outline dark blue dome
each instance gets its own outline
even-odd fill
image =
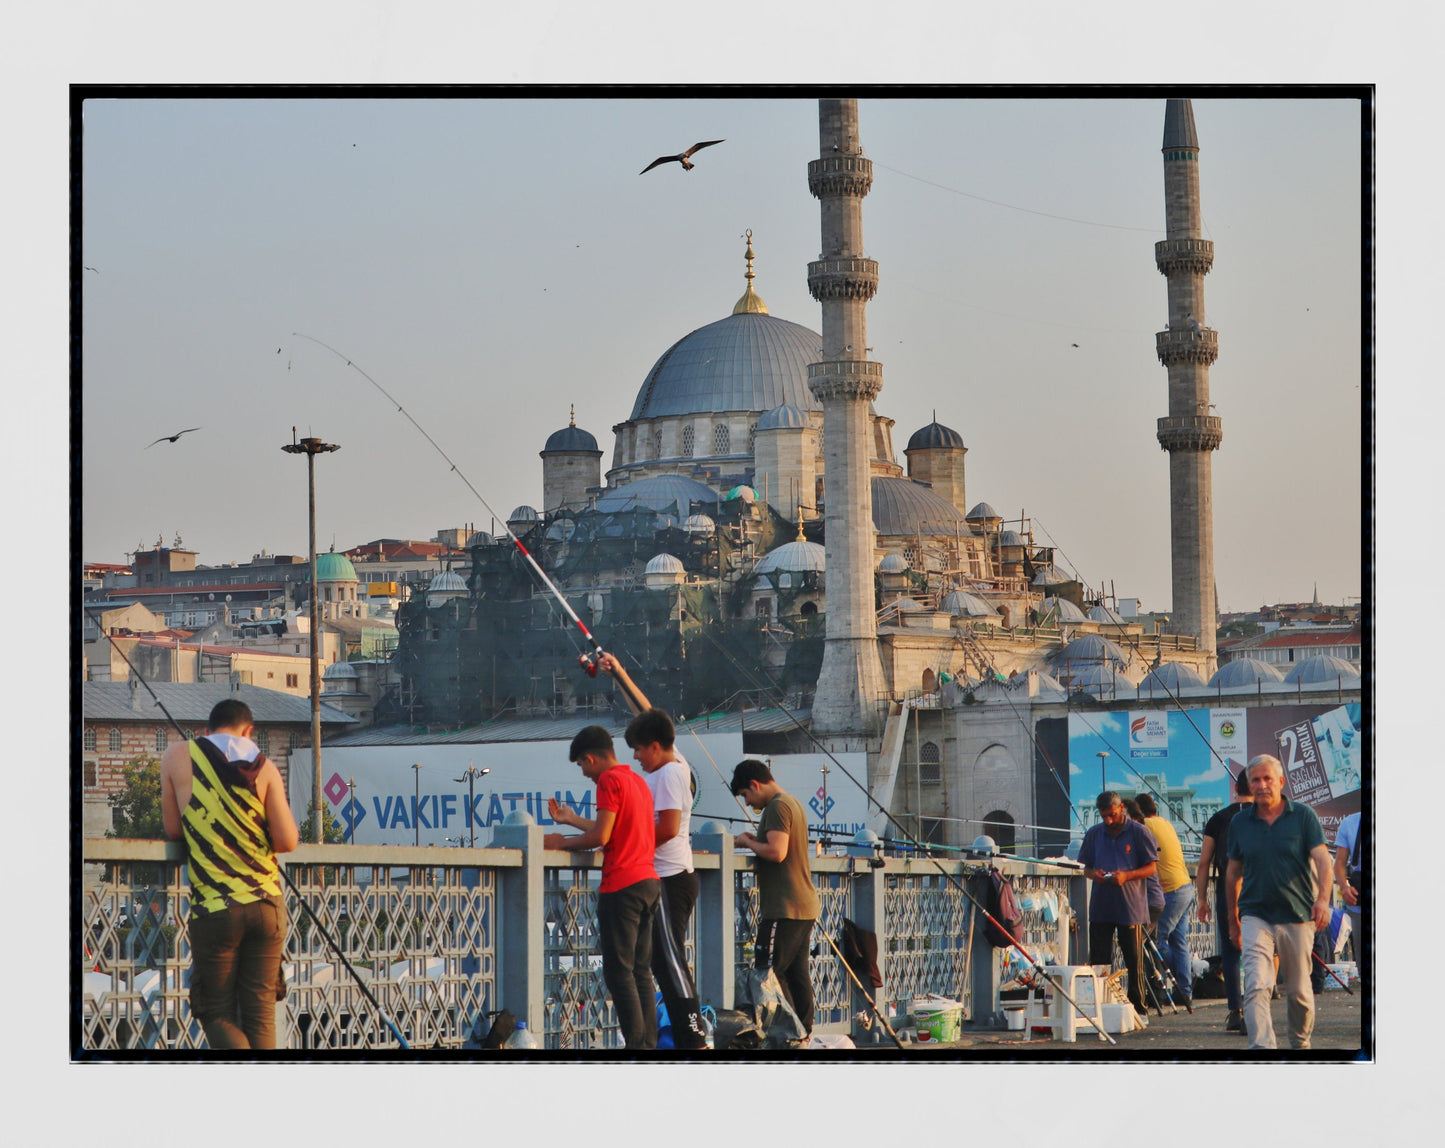
[[[939,449],[964,449],[965,445],[960,434],[954,430],[939,423],[936,420],[912,434],[907,446],[906,450]]]
[[[554,452],[601,452],[594,435],[574,425],[570,425],[553,433],[546,441],[543,453]]]

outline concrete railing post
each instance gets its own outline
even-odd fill
[[[698,867],[699,894],[695,912],[695,971],[700,1001],[720,1009],[734,1008],[736,909],[734,894],[736,859],[732,834],[720,823],[709,821],[692,834],[694,851],[718,857],[718,867]]]
[[[513,810],[493,832],[492,847],[522,850],[523,866],[498,870],[495,929],[497,961],[497,1008],[508,1008],[535,1032],[544,1032],[545,918],[543,830],[526,811]]]
[[[851,862],[855,870],[851,878],[849,917],[860,929],[874,933],[878,943],[877,966],[884,983],[879,987],[873,986],[864,970],[855,970],[879,1010],[885,1013],[889,971],[888,967],[885,902],[886,874],[883,868],[870,868],[866,860],[854,857]],[[843,973],[849,988],[849,1013],[850,1035],[856,1040],[869,1032],[876,1033],[881,1031],[876,1017],[872,1017],[872,1008],[845,969]],[[871,1019],[870,1028],[866,1030],[855,1021],[860,1012],[868,1014]]]
[[[1003,1028],[1005,1023],[999,998],[1001,962],[996,955],[998,951],[987,938],[986,920],[978,907],[988,903],[988,888],[986,876],[965,877],[966,887],[977,905],[970,904],[970,912],[978,915],[972,930],[973,938],[969,959],[971,969],[970,988],[972,1015],[968,1018],[975,1026],[983,1028]]]

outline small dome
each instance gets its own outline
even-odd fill
[[[795,541],[779,547],[765,555],[754,568],[754,573],[760,575],[778,571],[798,572],[813,571],[822,572],[825,568],[825,549],[823,545],[807,541]]]
[[[1342,678],[1346,681],[1359,678],[1360,672],[1347,660],[1331,655],[1309,657],[1293,666],[1285,676],[1284,681],[1293,684],[1310,684],[1324,682],[1334,683]]]
[[[1151,670],[1139,684],[1140,693],[1148,693],[1151,688],[1156,692],[1176,691],[1182,688],[1204,687],[1206,683],[1200,674],[1189,665],[1181,663],[1163,663]]]
[[[963,591],[954,590],[943,597],[940,607],[945,611],[961,617],[997,616],[998,611],[981,598]]]
[[[893,600],[892,604],[901,612],[906,613],[916,613],[925,611],[927,608],[924,604],[911,597],[902,596]]]
[[[345,555],[334,551],[317,555],[317,581],[358,581],[358,576],[352,563]]]
[[[515,508],[508,517],[508,524],[522,522],[529,523],[539,521],[539,514],[532,506],[523,505]]]
[[[1113,666],[1095,664],[1082,666],[1072,677],[1068,687],[1072,691],[1080,690],[1098,697],[1111,697],[1126,693],[1133,697],[1136,687]]]
[[[970,520],[984,519],[988,518],[997,519],[1001,518],[997,511],[989,504],[985,502],[980,502],[967,513],[966,518]]]
[[[1277,668],[1258,659],[1246,657],[1230,661],[1219,667],[1208,683],[1209,687],[1231,688],[1252,686],[1261,683],[1279,682],[1283,680],[1283,675]]]
[[[1082,622],[1087,620],[1082,610],[1069,600],[1057,597],[1050,596],[1043,598],[1037,610],[1041,618],[1053,611],[1060,622]]]
[[[492,544],[494,540],[492,535],[483,531],[477,531],[470,536],[467,543],[468,547],[473,548]]]
[[[346,662],[335,662],[326,668],[322,676],[326,681],[333,681],[343,679],[357,679],[359,675],[354,667]]]
[[[909,439],[906,450],[949,449],[966,449],[961,435],[956,431],[937,422],[936,417],[933,422],[915,432]]]
[[[1087,617],[1091,620],[1114,625],[1125,625],[1124,621],[1113,609],[1098,603],[1087,612]]]
[[[661,553],[649,560],[646,565],[644,571],[644,575],[665,574],[685,574],[685,568],[681,560],[671,554]]]
[[[716,529],[714,520],[706,514],[695,514],[687,517],[683,525],[683,530],[690,535],[712,535]]]
[[[1005,547],[1024,547],[1024,542],[1018,533],[1012,530],[1004,530],[999,537],[999,545]]]
[[[771,409],[761,416],[756,427],[757,432],[781,429],[804,429],[811,424],[806,412],[791,403],[783,403]]]
[[[1075,580],[1051,563],[1035,567],[1035,573],[1031,585],[1056,585]]]
[[[757,499],[756,491],[751,487],[746,485],[738,485],[731,489],[725,497],[725,501],[731,501],[735,499],[740,499],[744,502],[750,504],[755,503]]]
[[[453,570],[444,570],[437,574],[428,585],[428,591],[460,591],[465,592],[467,588],[466,583],[462,577]]]
[[[1114,642],[1099,635],[1083,635],[1066,644],[1054,657],[1055,664],[1071,663],[1081,667],[1087,663],[1106,664],[1122,669],[1128,665],[1128,657],[1120,646]]]
[[[907,560],[901,555],[891,553],[884,556],[878,565],[877,569],[880,574],[899,574],[907,572],[910,568]]]
[[[548,437],[542,453],[563,452],[578,452],[601,453],[594,435],[574,425],[570,425],[555,432]]]

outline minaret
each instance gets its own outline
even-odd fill
[[[1213,551],[1212,452],[1222,443],[1222,421],[1213,415],[1209,394],[1209,368],[1218,355],[1217,333],[1205,325],[1203,281],[1213,262],[1213,243],[1202,238],[1198,166],[1199,147],[1190,100],[1167,100],[1163,144],[1167,238],[1155,244],[1156,265],[1168,282],[1168,329],[1156,334],[1156,353],[1168,372],[1168,416],[1157,420],[1157,439],[1170,458],[1172,628],[1175,632],[1195,636],[1201,649],[1214,656],[1217,619]]]
[[[827,592],[824,653],[811,716],[814,732],[843,734],[867,732],[888,689],[877,647],[870,461],[872,450],[870,404],[882,388],[882,364],[866,359],[866,303],[877,290],[877,262],[863,257],[861,203],[872,184],[872,166],[859,147],[857,100],[823,99],[819,101],[820,158],[808,164],[809,191],[821,201],[821,259],[809,264],[808,286],[822,308],[822,360],[808,365],[809,388],[823,406],[824,443],[825,553]]]

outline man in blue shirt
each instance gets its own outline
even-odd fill
[[[1228,921],[1232,939],[1242,952],[1245,1025],[1251,1048],[1275,1049],[1276,1041],[1269,1004],[1275,981],[1274,958],[1279,957],[1279,973],[1284,981],[1291,1048],[1308,1049],[1314,1022],[1314,997],[1309,978],[1315,929],[1329,928],[1332,866],[1321,825],[1312,808],[1284,797],[1284,770],[1279,758],[1262,754],[1250,760],[1247,771],[1254,803],[1241,809],[1228,827],[1226,885]]]
[[[1140,959],[1143,926],[1150,921],[1146,880],[1157,871],[1157,844],[1143,824],[1130,820],[1119,794],[1106,790],[1095,800],[1102,822],[1087,830],[1077,859],[1085,866],[1085,876],[1094,882],[1089,905],[1089,959],[1091,964],[1112,966],[1114,939],[1117,935],[1128,976],[1128,996],[1139,1018],[1148,1023]]]

